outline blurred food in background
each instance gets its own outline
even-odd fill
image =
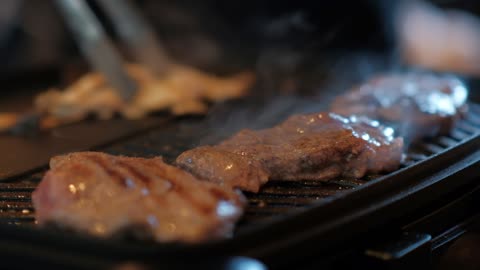
[[[469,12],[449,9],[443,10],[428,3],[423,1],[405,1],[405,4],[401,5],[398,11],[396,24],[396,28],[398,35],[398,44],[400,48],[402,56],[408,64],[414,65],[433,70],[460,73],[480,76],[480,19]]]
[[[63,90],[52,89],[37,96],[35,100],[35,109],[40,113],[45,115],[50,119],[49,123],[62,123],[81,120],[92,114],[102,119],[108,119],[119,113],[126,118],[135,119],[143,117],[150,113],[162,110],[167,110],[176,115],[205,113],[207,109],[206,101],[215,102],[244,96],[254,80],[254,75],[249,72],[240,73],[230,77],[219,77],[185,66],[172,66],[165,75],[160,78],[151,73],[148,69],[138,65],[129,65],[127,69],[129,74],[137,81],[139,88],[131,101],[124,101],[112,87],[106,81],[104,76],[96,72],[85,75],[76,82]]]
[[[155,83],[151,89],[165,89],[175,81],[173,88],[183,88],[174,94],[167,91],[155,90],[156,97],[166,97],[163,102],[153,99],[144,102],[136,101],[128,109],[111,97],[102,110],[98,108],[98,101],[109,95],[109,88],[98,75],[90,73],[87,65],[53,2],[5,0],[0,2],[0,55],[5,62],[0,68],[0,80],[11,74],[22,74],[29,70],[40,71],[53,67],[60,75],[60,81],[54,82],[56,90],[40,95],[35,104],[43,113],[47,112],[57,117],[70,115],[73,120],[92,112],[103,118],[116,112],[132,117],[138,117],[156,109],[170,108],[174,114],[205,111],[205,102],[241,96],[252,84],[252,76],[257,80],[251,95],[262,97],[297,94],[318,95],[318,89],[331,90],[323,84],[327,77],[338,88],[346,89],[378,72],[391,71],[412,66],[419,66],[427,69],[476,75],[480,74],[480,36],[477,16],[480,5],[473,1],[460,0],[456,1],[439,0],[426,2],[414,1],[386,1],[376,0],[354,1],[340,0],[332,2],[306,1],[255,1],[225,2],[216,0],[196,1],[168,1],[140,0],[134,1],[151,24],[168,53],[180,68],[172,71],[172,77]],[[111,22],[94,1],[88,1],[110,35],[118,40]],[[234,90],[223,93],[215,90],[226,83]],[[127,50],[116,42],[128,62],[133,62]],[[18,116],[6,115],[3,122],[8,123]],[[173,101],[180,99],[183,107],[174,106]],[[65,104],[76,104],[77,108],[65,109]],[[246,70],[252,71],[253,75],[241,74]],[[466,11],[448,11],[456,7]],[[184,94],[194,87],[194,93]],[[5,111],[0,101],[0,112]],[[206,87],[192,86],[197,83]],[[40,92],[44,87],[36,87]]]

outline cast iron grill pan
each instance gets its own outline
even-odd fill
[[[389,176],[372,175],[365,178],[356,180],[338,179],[326,182],[322,181],[269,181],[258,194],[246,193],[249,201],[246,213],[238,226],[238,231],[255,226],[256,223],[273,218],[277,219],[287,216],[296,210],[311,207],[312,203],[331,198],[335,195],[354,189],[378,177],[384,178]],[[158,155],[162,155],[166,160],[172,161],[177,155],[193,146],[192,144],[206,129],[197,123],[193,124],[187,123],[174,123],[166,127],[152,131],[146,134],[114,145],[100,150],[115,154],[150,157]],[[23,226],[34,224],[34,211],[31,201],[31,194],[41,179],[43,172],[39,172],[28,176],[8,182],[0,183],[0,224],[10,224]],[[422,142],[412,147],[408,152],[402,168],[406,168],[462,144],[466,141],[479,136],[480,132],[480,104],[470,104],[470,109],[468,114],[463,120],[458,122],[456,126],[448,136],[442,136]]]

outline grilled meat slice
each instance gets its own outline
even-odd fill
[[[260,162],[249,157],[244,156],[228,151],[222,149],[218,147],[206,146],[202,146],[183,153],[177,159],[177,164],[188,171],[194,172],[196,176],[202,179],[207,179],[218,184],[231,187],[254,192],[258,192],[261,186],[267,182],[269,176],[268,172]]]
[[[466,86],[458,79],[452,76],[440,76],[422,73],[408,73],[404,74],[392,74],[375,77],[365,83],[338,97],[331,106],[332,111],[342,115],[364,115],[383,122],[394,127],[399,136],[403,136],[407,139],[412,140],[446,134],[450,131],[456,121],[467,109],[466,103],[468,92]]]
[[[249,178],[250,173],[241,174],[227,170],[223,165],[227,163],[232,167],[243,168],[245,159],[261,166],[260,170],[267,172],[269,179],[288,180],[326,180],[338,177],[360,178],[368,173],[377,173],[397,169],[401,161],[403,150],[403,140],[392,136],[393,132],[392,128],[380,126],[378,122],[364,117],[354,117],[347,118],[331,113],[317,113],[319,114],[296,115],[291,117],[284,122],[272,128],[257,131],[246,129],[241,131],[229,139],[211,147],[196,148],[185,152],[177,158],[177,164],[198,177],[217,182],[221,179],[226,179],[227,184],[245,190],[256,192],[259,186],[265,182],[262,178]],[[232,153],[243,159],[239,162],[232,158]],[[258,165],[250,165],[250,170],[258,170]],[[258,185],[252,185],[252,179],[256,181]],[[209,162],[204,162],[207,155]]]
[[[41,225],[52,223],[95,235],[105,237],[111,236],[127,229],[141,227],[157,241],[163,242],[172,241],[196,242],[218,237],[230,236],[235,223],[242,214],[245,200],[239,191],[221,187],[215,184],[197,180],[194,176],[175,167],[165,164],[161,158],[146,159],[116,156],[94,152],[80,152],[52,158],[49,170],[32,196],[37,221]]]

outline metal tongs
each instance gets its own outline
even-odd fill
[[[107,34],[92,10],[85,0],[55,0],[62,13],[69,27],[72,31],[81,51],[88,61],[94,70],[103,74],[114,88],[124,100],[128,101],[134,96],[138,86],[125,70],[123,65],[124,63],[120,54]],[[127,45],[129,49],[133,54],[135,60],[148,68],[158,75],[163,75],[168,67],[169,63],[167,55],[156,38],[153,29],[148,23],[128,0],[97,0],[97,1],[111,20],[122,41]]]

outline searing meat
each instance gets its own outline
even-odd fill
[[[149,113],[160,110],[170,110],[173,114],[204,113],[207,108],[205,101],[220,101],[244,95],[253,81],[253,75],[249,73],[242,73],[229,78],[222,78],[207,74],[194,69],[182,66],[172,66],[167,74],[161,78],[157,78],[147,70],[139,66],[129,65],[126,70],[139,84],[139,90],[130,102],[124,102],[108,84],[102,74],[94,73],[88,74],[63,91],[51,90],[38,96],[35,103],[37,110],[42,113],[55,118],[60,122],[70,122],[85,118],[90,113],[104,119],[111,118],[115,113],[119,113],[128,118],[139,118]]]
[[[423,137],[431,137],[449,132],[456,120],[465,112],[468,92],[466,86],[457,78],[450,76],[437,76],[430,74],[414,73],[378,76],[355,88],[344,95],[338,97],[331,106],[331,111],[344,115],[364,115],[381,121],[393,126],[399,135],[414,140]]]
[[[392,128],[380,126],[378,122],[363,118],[354,117],[347,118],[331,113],[317,113],[319,114],[296,115],[291,117],[284,122],[272,128],[257,131],[246,129],[241,131],[229,139],[211,147],[202,147],[187,151],[180,155],[176,161],[178,165],[201,178],[216,182],[222,179],[229,185],[245,190],[256,192],[265,181],[265,177],[281,180],[326,180],[338,177],[360,178],[368,173],[376,173],[398,169],[402,156],[403,139],[392,137],[393,132]],[[240,174],[235,171],[245,167],[251,170],[260,170],[262,173],[250,178],[251,173]],[[232,154],[237,155],[239,160],[232,158]],[[245,164],[244,160],[250,160],[251,164]],[[232,172],[231,168],[238,168]],[[255,185],[251,182],[255,179]],[[267,173],[266,177],[263,172]]]
[[[269,175],[268,171],[264,167],[262,163],[250,157],[238,154],[219,147],[203,146],[191,150],[184,153],[178,157],[177,162],[182,167],[192,172],[198,177],[202,179],[207,179],[212,182],[225,186],[236,187],[249,191],[258,192],[259,188],[268,181]]]
[[[153,236],[155,240],[163,242],[170,241],[196,242],[212,238],[228,236],[232,231],[234,224],[242,214],[245,200],[240,193],[228,188],[224,188],[212,183],[197,180],[194,176],[175,167],[165,164],[160,157],[150,159],[112,156],[107,154],[92,152],[81,152],[53,158],[50,163],[50,169],[32,196],[37,221],[41,225],[52,223],[95,235],[105,237],[110,236],[127,229],[140,227]]]

